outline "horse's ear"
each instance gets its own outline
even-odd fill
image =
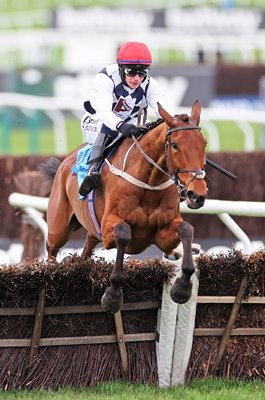
[[[191,116],[192,114],[192,116],[195,120],[197,125],[198,125],[200,121],[201,107],[199,100],[195,100],[192,106]]]
[[[159,102],[157,102],[159,115],[160,115],[167,124],[170,125],[171,122],[173,118],[161,105]]]

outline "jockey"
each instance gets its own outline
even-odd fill
[[[152,63],[152,56],[146,44],[137,42],[127,42],[120,48],[117,58],[117,63],[108,65],[97,74],[92,81],[89,99],[83,103],[86,111],[81,122],[81,127],[84,135],[92,145],[91,156],[89,163],[89,170],[80,187],[79,192],[81,196],[86,196],[94,189],[98,187],[100,180],[99,168],[103,158],[103,152],[106,146],[113,140],[120,137],[139,137],[142,133],[136,126],[137,115],[140,108],[150,106],[159,117],[157,102],[162,105],[165,104],[165,97],[160,86],[156,80],[149,75],[149,69]]]

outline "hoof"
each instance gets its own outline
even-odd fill
[[[123,296],[121,291],[117,292],[119,293],[114,293],[110,286],[108,287],[105,292],[101,299],[101,305],[103,310],[107,312],[114,313],[118,312],[121,308],[123,303]]]
[[[177,278],[175,282],[170,291],[170,295],[172,300],[176,303],[180,304],[184,304],[185,303],[190,299],[192,290],[192,285],[189,281],[188,284],[184,282],[182,278]]]

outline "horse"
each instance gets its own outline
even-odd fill
[[[183,114],[171,116],[158,102],[158,109],[161,119],[145,124],[146,132],[138,138],[124,138],[114,151],[105,158],[101,174],[100,186],[93,192],[94,200],[94,217],[89,209],[87,199],[80,199],[77,175],[71,170],[76,163],[77,153],[84,144],[66,156],[62,162],[53,157],[40,168],[43,175],[52,182],[47,211],[48,234],[46,244],[48,260],[56,258],[59,249],[67,243],[72,233],[81,227],[85,228],[87,233],[81,258],[91,257],[96,246],[102,241],[105,249],[117,248],[116,259],[109,279],[110,283],[101,299],[101,306],[105,311],[115,313],[121,309],[123,301],[122,288],[123,264],[125,254],[139,254],[152,244],[156,245],[166,256],[172,254],[181,241],[183,245],[182,276],[176,279],[171,288],[170,294],[173,301],[177,303],[186,303],[191,295],[192,285],[190,279],[195,270],[192,255],[193,226],[184,220],[180,214],[179,206],[181,201],[186,201],[187,206],[193,209],[198,209],[204,205],[208,190],[205,180],[205,153],[206,141],[199,126],[201,110],[200,102],[196,100],[191,107],[191,116]],[[100,228],[95,227],[95,216]]]

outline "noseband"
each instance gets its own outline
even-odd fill
[[[199,169],[200,170],[195,169],[187,170],[176,169],[173,171],[170,170],[167,160],[169,159],[169,150],[171,143],[171,134],[174,132],[182,130],[193,130],[195,129],[201,131],[201,128],[195,125],[190,125],[192,126],[177,127],[169,129],[167,131],[165,150],[165,160],[170,177],[171,176],[175,183],[178,189],[178,191],[181,201],[185,200],[186,196],[186,193],[191,182],[192,182],[196,179],[204,179],[206,174],[205,170]],[[180,181],[178,174],[180,174],[181,173],[192,173],[192,177],[190,180],[187,185],[182,184]],[[170,153],[170,156],[172,160],[172,153]]]

